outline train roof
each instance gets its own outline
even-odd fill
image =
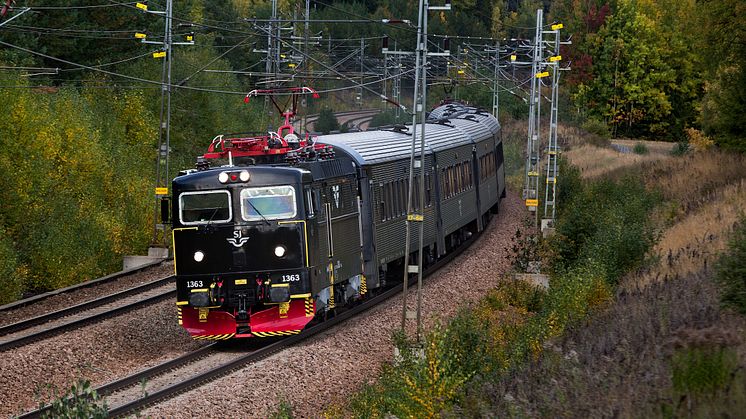
[[[491,115],[483,111],[458,103],[450,103],[434,109],[425,128],[425,145],[426,155],[436,152],[466,144],[472,144],[494,135],[499,131],[500,126],[497,120]],[[325,135],[319,137],[318,141],[331,145],[338,150],[342,150],[351,156],[361,166],[381,163],[396,160],[409,158],[411,150],[411,125],[407,125],[404,129],[376,130],[352,133]],[[417,147],[419,144],[419,130],[417,136]]]

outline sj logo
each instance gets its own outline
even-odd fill
[[[233,232],[233,237],[231,238],[226,239],[229,243],[236,247],[241,247],[249,240],[248,236],[244,237],[242,236],[242,232],[241,230],[237,230]]]

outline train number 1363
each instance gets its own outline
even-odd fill
[[[190,288],[198,288],[203,286],[203,281],[187,281],[187,287]]]
[[[300,281],[300,275],[298,274],[289,274],[285,275],[282,275],[282,281],[285,282],[291,282]]]

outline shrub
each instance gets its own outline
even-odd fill
[[[736,225],[726,251],[719,259],[716,266],[716,274],[715,278],[721,289],[721,300],[724,305],[733,309],[742,314],[746,315],[746,218],[742,218],[740,222]]]
[[[682,156],[689,152],[690,148],[689,143],[684,141],[680,141],[675,144],[671,151],[671,155],[676,156]]]
[[[606,139],[610,138],[610,133],[608,125],[604,122],[597,119],[589,118],[581,125],[582,129],[590,133]]]
[[[634,145],[633,150],[634,153],[640,155],[645,155],[649,153],[649,150],[645,144],[639,142]]]
[[[320,112],[317,120],[315,124],[315,131],[320,132],[324,134],[328,134],[332,131],[339,129],[339,124],[335,114],[332,109],[328,108],[323,108]]]
[[[695,151],[705,151],[713,147],[715,143],[711,138],[707,136],[701,131],[694,128],[686,128],[685,131],[687,139],[688,144],[692,146]]]
[[[108,409],[105,402],[91,386],[90,381],[80,379],[70,387],[67,393],[62,395],[57,395],[56,389],[52,389],[53,393],[57,396],[52,402],[50,411],[43,417],[48,418],[104,418],[108,417]]]
[[[293,414],[292,405],[284,398],[282,398],[279,403],[275,411],[268,416],[269,419],[293,419]]]
[[[604,272],[604,277],[611,283],[616,283],[622,274],[640,265],[643,261],[647,252],[655,241],[655,236],[648,223],[649,214],[657,201],[654,194],[646,191],[640,180],[632,177],[626,177],[620,181],[600,180],[578,189],[569,201],[556,225],[556,233],[550,240],[554,260],[552,270],[558,273],[566,272],[577,263],[587,260],[597,261]]]
[[[672,381],[674,390],[681,393],[694,395],[711,394],[722,389],[729,383],[731,374],[737,366],[737,358],[733,349],[718,347],[705,347],[701,348],[686,348],[677,350],[672,357]]]

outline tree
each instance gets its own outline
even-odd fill
[[[317,120],[315,124],[315,131],[320,132],[324,134],[328,134],[332,131],[339,129],[339,124],[337,119],[333,111],[329,108],[323,108],[320,112]]]

